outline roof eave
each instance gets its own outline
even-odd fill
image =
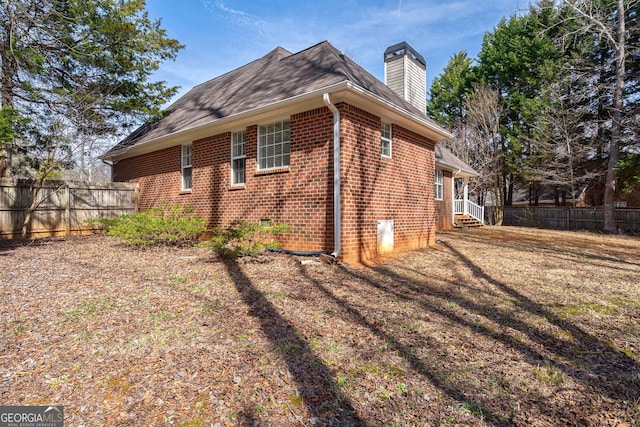
[[[114,161],[143,154],[172,146],[182,142],[190,142],[210,136],[229,131],[235,128],[239,128],[244,124],[260,122],[265,122],[272,118],[276,119],[284,115],[297,112],[300,107],[313,108],[317,106],[323,106],[322,94],[327,92],[332,93],[347,88],[347,82],[341,82],[336,84],[324,87],[299,95],[234,114],[196,126],[178,131],[156,138],[145,141],[111,154],[107,153],[101,159]]]
[[[374,107],[373,112],[379,115],[384,119],[391,121],[417,133],[426,136],[435,142],[446,140],[455,136],[429,119],[426,115],[422,116],[408,111],[369,91],[348,81],[348,87],[350,90],[350,94],[356,95],[365,100],[365,107]],[[346,102],[354,99],[350,96],[347,96]]]
[[[451,134],[430,120],[425,116],[421,117],[402,108],[348,81],[343,81],[338,83],[316,89],[306,93],[275,102],[196,126],[178,131],[142,142],[112,153],[107,153],[99,158],[104,160],[115,161],[173,146],[185,142],[190,142],[241,127],[250,123],[263,122],[297,112],[301,109],[312,108],[324,105],[322,98],[323,93],[329,93],[335,102],[345,101],[366,108],[370,108],[384,119],[389,120],[417,133],[426,136],[436,142],[452,138]]]
[[[445,170],[452,172],[454,177],[461,178],[470,178],[480,176],[480,175],[477,171],[464,169],[454,165],[444,162],[440,161],[436,159],[435,163],[437,168]]]

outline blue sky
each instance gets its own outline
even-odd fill
[[[162,19],[162,25],[170,37],[177,39],[187,47],[179,52],[176,62],[165,62],[153,78],[167,81],[170,86],[181,86],[178,97],[194,86],[237,68],[266,54],[279,45],[293,54],[326,39],[379,79],[383,80],[383,52],[388,46],[405,41],[424,56],[427,62],[427,83],[429,88],[434,77],[440,73],[454,53],[464,50],[473,58],[478,53],[485,32],[492,31],[501,18],[520,12],[530,3],[525,0],[324,0],[271,1],[240,0],[147,0],[147,8],[151,19]]]

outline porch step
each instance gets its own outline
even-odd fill
[[[465,228],[482,227],[483,225],[481,222],[467,215],[455,215],[454,220],[454,228]]]

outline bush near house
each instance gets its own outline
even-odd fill
[[[287,233],[291,228],[287,224],[270,222],[264,223],[250,222],[239,220],[234,221],[224,230],[218,227],[213,230],[214,236],[207,245],[211,247],[215,253],[221,256],[232,258],[257,255],[263,248],[274,248],[280,246],[279,242],[272,239],[273,234]]]
[[[193,207],[164,206],[133,214],[129,214],[113,219],[100,219],[96,221],[103,225],[107,235],[122,239],[125,244],[139,247],[180,245],[197,240],[198,236],[206,230],[203,218],[193,215]]]

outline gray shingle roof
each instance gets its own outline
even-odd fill
[[[194,87],[167,109],[167,115],[157,122],[143,125],[107,152],[104,157],[115,154],[121,150],[177,132],[216,121],[222,118],[247,111],[344,82],[350,82],[404,110],[413,115],[425,119],[424,113],[399,96],[368,72],[326,41],[294,54],[280,47],[276,48],[260,59]]]
[[[435,158],[436,162],[443,166],[445,166],[449,168],[455,172],[459,170],[467,175],[477,176],[481,175],[470,166],[456,156],[450,151],[441,144],[436,144],[435,151]]]

